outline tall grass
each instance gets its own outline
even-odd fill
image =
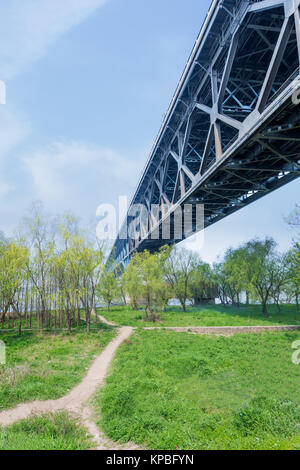
[[[157,332],[140,330],[119,350],[105,388],[96,395],[95,404],[99,416],[98,423],[112,439],[123,442],[132,441],[156,449],[300,449],[300,368],[291,362],[292,342],[300,338],[300,332],[282,332],[259,334],[239,334],[232,337],[206,337],[166,331]]]

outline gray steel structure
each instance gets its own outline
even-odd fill
[[[300,25],[299,0],[215,0],[212,4],[144,170],[131,204],[144,204],[149,210],[149,225],[143,228],[137,240],[117,238],[112,253],[113,263],[126,264],[134,252],[147,249],[152,252],[158,250],[160,246],[177,242],[174,232],[174,211],[185,204],[205,204],[204,226],[207,227],[300,176],[300,108],[297,104],[297,91],[300,87],[299,65],[300,61]],[[154,231],[161,230],[162,223],[167,217],[171,222],[171,239],[167,242],[152,236]],[[150,212],[151,204],[159,204],[161,208],[158,219],[154,220]],[[194,220],[194,231],[198,229]]]

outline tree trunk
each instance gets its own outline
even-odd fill
[[[267,305],[265,301],[264,301],[262,305],[262,312],[265,317],[268,317],[269,315],[268,316]]]
[[[68,331],[71,335],[72,330],[71,329],[71,321],[72,321],[71,319],[70,312],[67,313],[67,319]]]
[[[77,302],[77,326],[80,326],[81,321],[80,314],[80,309],[79,302]]]

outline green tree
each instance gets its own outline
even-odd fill
[[[299,306],[300,290],[300,205],[296,205],[294,210],[287,220],[290,226],[296,232],[296,236],[294,240],[294,245],[292,249],[289,253],[290,269],[290,283],[287,289],[292,295],[298,307]]]
[[[213,293],[215,285],[212,270],[209,264],[205,263],[199,259],[191,273],[190,282],[190,294],[195,306],[203,303],[203,300],[211,297],[215,293]]]
[[[143,287],[142,283],[142,279],[136,257],[136,255],[134,255],[131,260],[129,264],[124,271],[122,278],[122,285],[124,288],[126,294],[129,298],[129,302],[132,308],[137,311],[139,307],[139,303],[142,298],[142,291]]]
[[[224,262],[219,261],[213,264],[213,278],[216,284],[218,293],[218,296],[221,301],[222,305],[224,306],[228,305],[228,298],[229,296],[228,291],[228,287],[227,276],[225,272],[224,266]]]
[[[263,316],[268,316],[267,304],[272,297],[273,290],[278,276],[278,272],[281,268],[276,248],[277,245],[273,238],[267,238],[264,240],[253,240],[248,242],[245,246],[245,251],[246,261],[248,264],[250,284],[250,288],[253,296],[261,303]]]
[[[0,296],[2,304],[2,316],[1,320],[3,325],[7,312],[12,307],[19,317],[19,331],[21,334],[22,318],[22,312],[20,309],[20,302],[24,285],[24,280],[26,277],[26,267],[29,256],[29,251],[25,245],[17,243],[14,241],[11,241],[1,244],[0,249]]]
[[[279,254],[274,256],[274,280],[271,291],[272,298],[277,306],[278,312],[282,311],[281,310],[281,303],[283,299],[283,295],[286,291],[287,287],[292,281],[292,275],[290,267],[290,253]]]
[[[287,253],[288,271],[289,271],[288,278],[288,282],[284,285],[284,290],[287,296],[291,302],[296,302],[297,307],[299,307],[300,291],[300,245],[295,245],[293,249],[292,249]]]
[[[132,304],[136,310],[138,306],[138,304],[142,299],[145,304],[145,311],[146,319],[157,319],[154,312],[155,308],[165,308],[166,303],[167,291],[163,292],[166,285],[164,275],[164,267],[167,257],[169,256],[170,248],[164,247],[157,252],[153,254],[146,250],[141,253],[137,253],[133,256],[124,276],[125,276],[125,285]]]
[[[186,312],[186,303],[189,298],[191,298],[191,287],[190,282],[193,270],[198,259],[198,256],[194,253],[185,249],[175,247],[171,252],[165,264],[165,276],[168,283],[171,287],[175,297],[178,299],[184,312]]]
[[[86,316],[87,331],[90,332],[91,315],[93,311],[97,318],[96,303],[96,289],[104,269],[104,255],[101,249],[92,247],[89,242],[80,237],[75,237],[72,241],[70,252],[70,257],[74,272],[77,273],[78,283],[78,293],[82,304],[85,310]]]
[[[23,223],[24,225],[25,239],[32,256],[28,258],[27,267],[28,278],[29,278],[39,299],[38,306],[40,328],[43,329],[46,317],[50,310],[48,307],[49,293],[49,281],[52,258],[55,252],[55,233],[50,220],[43,212],[43,207],[41,203],[37,202],[32,207],[30,216],[24,219]]]
[[[105,271],[101,276],[96,292],[99,299],[107,304],[108,310],[109,310],[113,301],[118,299],[120,295],[119,281],[115,274],[115,273]]]

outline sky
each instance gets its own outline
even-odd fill
[[[11,0],[0,4],[1,25],[0,32],[0,79],[6,83],[6,105],[0,104],[0,230],[11,235],[22,217],[36,200],[42,200],[47,212],[55,214],[70,210],[85,222],[96,216],[97,207],[104,203],[116,204],[119,196],[132,196],[165,114],[211,2],[206,0],[84,0]],[[200,234],[182,244],[199,252],[206,261],[212,262],[230,246],[236,246],[253,237],[273,236],[279,243],[280,249],[288,249],[292,237],[285,220],[296,202],[300,203],[300,179],[205,230],[204,245]]]

